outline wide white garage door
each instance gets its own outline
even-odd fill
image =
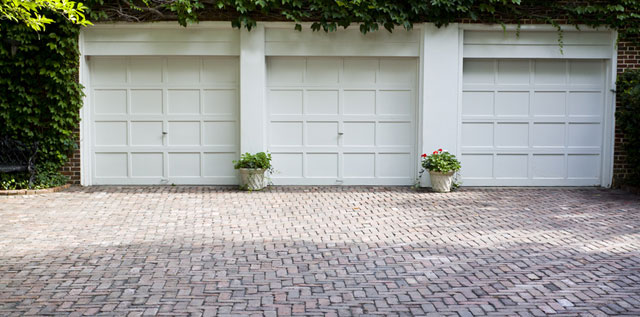
[[[267,70],[268,78],[268,145],[274,159],[274,167],[278,171],[273,178],[275,184],[346,184],[405,185],[413,184],[416,170],[415,140],[416,136],[416,74],[417,64],[415,59],[389,58],[319,58],[269,57]]]
[[[90,62],[92,141],[92,176],[94,184],[233,184],[238,182],[231,161],[239,155],[238,94],[238,58],[200,57],[91,57]]]
[[[600,185],[602,165],[603,121],[605,98],[604,61],[568,60],[501,60],[471,59],[464,61],[461,140],[462,177],[465,185],[530,186],[581,186]]]

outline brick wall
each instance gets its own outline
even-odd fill
[[[74,185],[80,185],[80,159],[81,157],[79,143],[78,141],[78,146],[76,150],[72,154],[68,162],[61,168],[61,173],[69,177],[70,177],[70,183]],[[76,135],[79,135],[79,130],[76,130]],[[79,141],[79,136],[78,139]]]
[[[618,42],[618,50],[617,73],[619,74],[629,69],[640,69],[640,44],[640,36],[636,36],[636,38]],[[622,185],[621,182],[629,172],[629,167],[626,162],[626,155],[623,149],[624,141],[624,136],[620,130],[616,126],[615,135],[614,164],[613,179],[613,186],[616,187]]]

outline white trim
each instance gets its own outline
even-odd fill
[[[513,31],[518,30],[518,24],[507,24],[503,26],[498,24],[475,24],[471,23],[469,24],[459,24],[459,27],[464,30],[483,31]],[[600,28],[593,28],[589,26],[585,25],[578,25],[578,30],[575,25],[570,25],[562,24],[560,26],[561,30],[566,31],[584,31],[588,32],[593,31],[610,31],[610,29],[602,27]],[[533,24],[531,25],[520,25],[520,31],[557,31],[557,28],[555,26],[547,24]]]
[[[80,179],[81,185],[86,186],[92,185],[91,170],[91,141],[92,137],[91,130],[91,116],[90,81],[88,59],[84,53],[84,29],[81,29],[79,36],[79,50],[80,54],[79,67],[79,81],[83,88],[84,97],[83,98],[83,105],[80,111]]]
[[[265,30],[264,25],[258,24],[252,31],[242,30],[240,37],[240,81],[239,86],[240,108],[240,153],[250,152],[254,153],[266,150],[266,130],[264,122],[266,117],[265,113],[266,109],[266,69],[265,46]]]
[[[130,29],[153,28],[174,28],[179,29],[190,28],[206,28],[208,29],[213,28],[232,29],[231,22],[225,21],[204,21],[194,24],[189,24],[185,27],[179,25],[177,21],[160,21],[156,22],[106,22],[96,23],[90,26],[84,27],[81,30],[96,29],[94,28],[105,29],[121,29],[126,28]]]
[[[615,144],[615,127],[616,95],[612,90],[616,91],[617,67],[617,43],[618,33],[614,30],[611,37],[611,57],[606,63],[608,70],[606,75],[607,81],[605,88],[605,111],[603,119],[604,126],[602,164],[601,186],[607,188],[611,187],[613,179]]]

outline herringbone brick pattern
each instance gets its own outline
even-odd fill
[[[467,189],[449,194],[418,192],[408,188],[358,187],[275,187],[263,192],[246,193],[223,187],[91,187],[44,195],[0,197],[0,315],[277,315],[487,315],[640,315],[640,198],[619,192],[599,189]]]

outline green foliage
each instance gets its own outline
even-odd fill
[[[461,168],[461,164],[457,159],[455,155],[441,149],[439,149],[428,155],[423,153],[422,160],[421,164],[423,168],[429,171],[440,172],[444,173],[457,171]]]
[[[49,25],[45,31],[38,33],[25,24],[5,20],[0,22],[0,135],[5,135],[27,143],[38,142],[39,148],[36,164],[39,177],[46,178],[57,172],[67,160],[70,153],[76,146],[76,136],[74,132],[78,128],[79,118],[79,111],[82,105],[82,87],[77,81],[79,61],[78,40],[78,28],[61,17],[56,17],[56,23]],[[24,179],[23,175],[13,174],[18,182]]]
[[[90,17],[99,19],[137,21],[176,20],[183,26],[201,19],[230,20],[234,27],[252,29],[256,24],[256,20],[272,20],[296,22],[294,29],[302,30],[301,22],[312,21],[311,29],[329,32],[358,23],[361,32],[365,33],[384,28],[391,32],[397,26],[410,30],[415,22],[432,22],[439,26],[460,21],[469,21],[501,24],[512,23],[519,24],[524,20],[552,24],[559,28],[558,21],[567,21],[571,24],[584,24],[595,27],[606,26],[619,30],[621,35],[636,34],[640,31],[640,0],[561,1],[549,0],[409,0],[402,1],[392,0],[189,0],[120,0],[116,1],[88,0],[86,2],[93,10]]]
[[[31,187],[29,187],[29,175],[26,173],[11,173],[13,174],[4,173],[0,174],[0,189],[3,190],[28,189],[41,189],[65,185],[69,178],[56,171],[50,171],[45,169],[38,172]]]
[[[86,8],[82,3],[64,0],[2,0],[0,3],[0,20],[8,20],[23,23],[35,31],[43,31],[46,25],[54,22],[54,19],[48,17],[45,14],[53,12],[66,18],[69,22],[81,25],[88,25],[92,23],[85,19],[84,11]]]
[[[256,169],[261,169],[270,170],[272,169],[271,162],[272,158],[270,153],[260,152],[253,155],[249,153],[242,154],[239,160],[233,161],[235,169],[245,168]]]
[[[619,104],[616,114],[617,125],[624,135],[625,143],[624,149],[626,153],[627,163],[631,169],[629,177],[625,181],[632,185],[640,186],[640,70],[629,70],[618,76],[617,87],[617,100]]]

